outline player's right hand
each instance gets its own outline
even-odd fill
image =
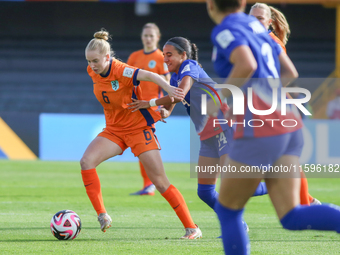
[[[132,102],[128,104],[126,105],[128,105],[128,109],[129,109],[133,110],[130,112],[134,112],[141,109],[145,109],[150,108],[150,106],[149,101],[141,100],[139,100],[132,98]]]
[[[167,122],[164,120],[164,119],[170,116],[170,112],[166,109],[163,107],[161,107],[155,110],[155,111],[160,113],[162,119],[160,120],[165,123]]]

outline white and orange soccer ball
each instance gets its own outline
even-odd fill
[[[81,225],[82,227],[81,221],[78,215],[74,212],[70,210],[63,210],[58,212],[52,217],[50,225],[51,231],[52,233],[57,239],[62,240],[71,240],[76,238],[79,234],[81,230]]]

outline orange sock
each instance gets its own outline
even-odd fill
[[[310,205],[309,195],[308,190],[308,183],[305,175],[303,171],[301,171],[301,179],[300,196],[300,204],[303,205]]]
[[[309,199],[310,204],[312,202],[314,198],[309,194],[308,193]]]
[[[82,170],[81,172],[84,185],[86,189],[86,192],[92,204],[98,215],[101,213],[106,213],[102,196],[101,190],[100,181],[95,168],[87,170]]]
[[[196,228],[196,226],[193,221],[190,214],[189,210],[184,199],[182,195],[177,189],[177,188],[172,185],[169,186],[169,187],[162,195],[169,203],[174,210],[181,221],[185,228]]]
[[[144,184],[143,188],[144,188],[152,184],[152,183],[148,176],[142,163],[139,161],[141,176],[142,174]]]

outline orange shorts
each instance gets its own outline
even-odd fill
[[[125,132],[111,132],[109,129],[105,128],[103,132],[99,133],[98,136],[104,137],[115,143],[124,151],[129,147],[130,147],[133,154],[137,157],[142,153],[148,151],[157,149],[159,150],[161,149],[160,145],[156,136],[150,127],[146,127],[146,128],[127,133]]]

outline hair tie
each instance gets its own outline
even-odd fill
[[[168,41],[164,44],[167,45],[171,45],[183,52],[185,51],[186,52],[181,46],[176,43],[169,41]]]

